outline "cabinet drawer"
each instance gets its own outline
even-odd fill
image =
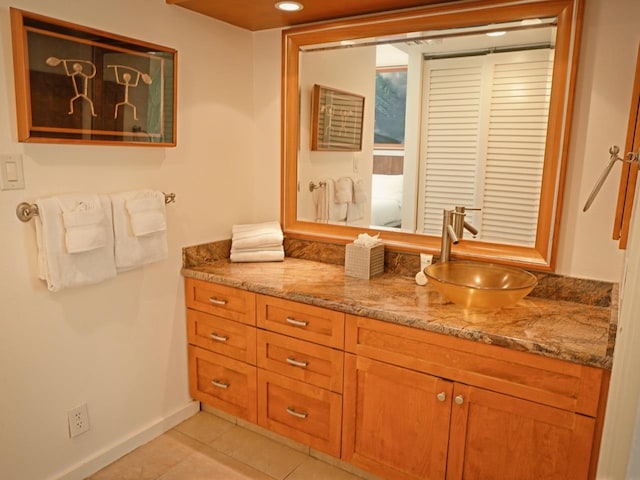
[[[255,365],[256,361],[256,328],[251,326],[194,310],[188,309],[187,314],[188,340],[191,344]]]
[[[255,326],[255,294],[250,292],[226,286],[186,277],[185,282],[186,305],[189,308],[216,315],[225,318]]]
[[[343,351],[334,349],[259,329],[257,336],[257,361],[259,367],[282,374],[288,377],[318,386],[338,393],[342,393],[342,380],[344,357]]]
[[[593,416],[597,415],[604,372],[600,369],[505,348],[457,338],[372,319],[347,315],[346,323],[345,350],[360,355],[452,380],[571,411]]]
[[[336,393],[282,376],[262,369],[258,369],[258,424],[272,431],[286,436],[335,457],[340,457],[341,414],[342,408],[342,396]]]
[[[268,296],[257,295],[257,324],[262,328],[316,343],[342,349],[344,345],[344,314],[339,312]]]
[[[193,398],[238,417],[242,418],[255,423],[257,418],[256,367],[194,346],[189,345],[189,364],[190,392]]]

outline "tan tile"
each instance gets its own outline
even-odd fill
[[[210,447],[203,446],[196,452],[191,455],[157,479],[160,480],[273,480],[273,478],[237,460],[217,451]]]
[[[209,444],[213,448],[253,467],[277,479],[283,479],[308,458],[308,456],[284,445],[240,427],[235,427]]]
[[[310,456],[320,461],[345,471],[365,480],[383,480],[382,478],[359,468],[351,464],[329,455],[314,449],[310,449]]]
[[[311,458],[309,458],[296,468],[285,480],[362,480],[362,478],[318,460]]]
[[[204,443],[209,443],[213,441],[218,437],[233,428],[234,424],[226,420],[206,412],[200,412],[186,420],[175,427],[176,430],[188,436]]]
[[[166,472],[193,453],[193,452],[203,445],[180,432],[170,431],[147,443],[91,476],[89,480],[154,480]]]

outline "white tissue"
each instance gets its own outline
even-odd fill
[[[371,247],[382,244],[382,240],[379,238],[379,234],[372,236],[366,233],[358,234],[358,238],[353,242],[354,244],[366,247]]]

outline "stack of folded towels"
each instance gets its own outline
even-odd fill
[[[230,256],[231,262],[259,262],[280,261],[284,261],[283,235],[279,222],[264,222],[266,223],[233,225],[232,230],[232,246]]]

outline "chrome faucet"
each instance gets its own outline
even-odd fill
[[[466,221],[465,222],[466,210],[464,206],[457,206],[452,210],[443,209],[443,225],[441,243],[440,262],[446,262],[450,261],[451,247],[452,244],[457,244],[463,236],[464,229],[468,230],[474,237],[478,234],[478,230]]]

